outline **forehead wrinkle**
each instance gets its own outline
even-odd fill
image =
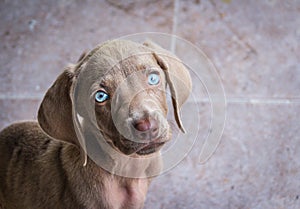
[[[147,52],[133,54],[133,50],[130,50],[125,53],[124,48],[120,50],[122,51],[112,49],[100,50],[93,55],[87,64],[85,71],[86,75],[93,81],[91,90],[99,89],[101,83],[105,86],[110,88],[111,90],[115,90],[121,82],[122,82],[129,76],[133,73],[139,71],[146,70],[150,68],[156,68],[157,64],[154,59],[152,55]],[[127,59],[123,55],[128,55]],[[122,59],[119,62],[118,59]],[[137,80],[133,83],[138,82]]]
[[[148,85],[145,83],[144,85],[144,83],[146,79],[145,75],[152,69],[158,67],[155,65],[151,65],[148,63],[135,64],[130,61],[131,60],[126,60],[120,64],[120,68],[115,68],[107,74],[103,80],[103,82],[111,84],[108,86],[114,87],[116,90],[120,84],[126,80],[126,87],[128,91],[131,91],[136,88],[141,88],[145,85]],[[138,72],[137,74],[135,73]]]
[[[132,56],[129,58],[121,61],[120,64],[120,69],[122,73],[125,78],[132,74],[132,73],[140,71],[143,71],[156,65],[153,62],[153,61],[149,59],[149,58],[148,54],[146,59],[145,60],[145,55],[142,56]]]
[[[112,41],[102,45],[102,46],[91,55],[89,60],[87,61],[89,65],[94,66],[100,65],[104,67],[103,70],[105,71],[119,63],[120,61],[125,60],[129,58],[134,57],[139,54],[143,54],[147,53],[149,57],[150,50],[140,44],[128,41],[116,40],[117,41]]]
[[[114,69],[114,71],[118,69],[122,71],[123,77],[126,77],[133,72],[139,70],[144,69],[146,65],[151,65],[155,64],[154,58],[148,48],[136,43],[125,41],[127,42],[121,41],[114,41],[109,43],[108,43],[101,47],[95,52],[93,54],[87,62],[87,68],[97,70],[97,74],[103,76],[107,73]]]

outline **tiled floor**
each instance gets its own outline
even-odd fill
[[[149,209],[156,208],[174,209],[193,208],[255,208],[259,209],[288,208],[300,208],[300,93],[300,0],[269,0],[237,1],[233,0],[155,1],[124,1],[120,2],[115,0],[99,1],[86,0],[32,1],[2,0],[0,6],[0,129],[17,120],[31,120],[36,118],[36,111],[45,91],[68,63],[75,62],[82,52],[106,40],[134,33],[145,32],[156,32],[173,33],[187,40],[204,51],[211,59],[217,68],[226,92],[228,105],[226,125],[220,146],[211,159],[204,166],[198,163],[201,142],[198,142],[192,151],[178,166],[167,173],[156,178],[150,188],[145,208]],[[205,136],[206,118],[206,103],[199,107],[203,119],[201,133]]]

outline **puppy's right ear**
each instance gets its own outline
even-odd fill
[[[77,145],[76,134],[73,123],[72,116],[72,102],[70,96],[70,89],[71,91],[74,75],[73,69],[74,68],[70,67],[64,71],[57,79],[47,92],[43,99],[38,112],[38,121],[42,129],[50,136],[56,139],[66,141]]]
[[[184,134],[185,132],[184,127],[183,127],[179,111],[181,107],[188,98],[192,90],[192,83],[190,75],[188,70],[180,60],[173,54],[165,49],[154,43],[150,41],[146,41],[143,45],[153,50],[153,55],[156,60],[158,65],[164,70],[166,77],[167,82],[169,86],[172,97],[172,102],[174,110],[174,115],[178,126]]]

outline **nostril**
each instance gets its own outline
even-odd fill
[[[158,124],[156,120],[151,120],[151,136],[152,138],[156,138],[158,136],[159,132]]]
[[[156,120],[152,119],[150,119],[151,129],[152,132],[154,132],[158,131],[158,124]]]
[[[134,123],[134,125],[135,129],[139,131],[144,132],[149,130],[151,126],[151,124],[149,120],[140,120]]]
[[[154,133],[158,131],[158,130],[157,126],[156,128],[153,128],[152,131]]]

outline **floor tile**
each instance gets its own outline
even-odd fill
[[[0,109],[1,107],[0,116],[0,130],[7,126],[11,124],[19,121],[36,120],[37,112],[40,104],[40,100],[34,100],[36,99],[31,100],[9,99],[0,99]]]
[[[134,33],[158,31],[170,33],[172,25],[173,7],[171,2],[159,2],[152,3],[148,1],[140,2],[121,2],[111,0],[109,1],[87,1],[84,3],[79,1],[73,4],[69,1],[60,1],[58,3],[46,1],[42,4],[35,4],[30,1],[25,1],[23,5],[17,3],[19,1],[6,1],[1,5],[0,40],[1,55],[0,61],[1,65],[0,82],[1,83],[0,94],[6,94],[9,92],[14,92],[19,95],[25,93],[23,92],[42,94],[69,63],[74,63],[84,51],[91,49],[100,43],[107,40]]]
[[[300,174],[300,140],[299,105],[252,105],[230,104],[228,107],[226,125],[221,143],[216,152],[206,164],[200,165],[198,162],[198,158],[201,147],[197,143],[189,155],[175,168],[169,172],[156,178],[150,188],[145,208],[222,208],[298,208],[300,204],[299,197],[299,181],[295,181]]]
[[[209,56],[216,66],[222,79],[226,92],[229,97],[243,97],[247,96],[258,97],[299,97],[300,77],[300,66],[299,61],[300,51],[300,47],[299,43],[300,39],[298,28],[295,26],[300,24],[299,12],[298,11],[300,6],[298,1],[290,1],[286,2],[274,1],[254,1],[248,2],[226,1],[230,2],[210,0],[211,1],[198,1],[180,2],[180,9],[178,13],[178,25],[177,34],[192,42]]]

